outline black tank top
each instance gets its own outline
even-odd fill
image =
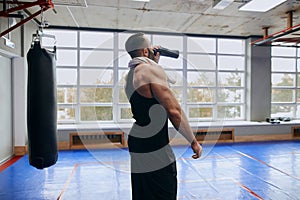
[[[134,89],[133,84],[133,76],[135,68],[131,68],[128,74],[127,81],[125,88],[126,94],[129,101],[131,105],[131,109],[133,114],[133,117],[136,121],[133,126],[129,134],[128,139],[128,146],[130,152],[141,153],[145,153],[155,151],[160,149],[169,144],[168,127],[168,118],[166,113],[163,108],[155,98],[147,98],[141,95]]]

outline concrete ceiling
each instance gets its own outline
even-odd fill
[[[147,3],[129,0],[51,0],[55,5],[56,15],[53,11],[49,10],[44,14],[46,20],[53,26],[58,26],[88,28],[120,29],[123,30],[145,30],[182,33],[237,36],[263,35],[262,27],[269,26],[269,34],[277,32],[287,27],[287,11],[294,10],[293,19],[293,25],[300,24],[300,0],[290,0],[265,13],[239,11],[238,8],[246,2],[242,0],[236,0],[229,6],[223,10],[217,10],[212,8],[213,0],[151,0]],[[33,9],[28,10],[33,13],[37,10]]]

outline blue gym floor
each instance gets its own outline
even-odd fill
[[[300,141],[286,141],[284,142],[249,143],[228,144],[211,146],[204,145],[204,156],[198,160],[191,159],[191,149],[183,146],[173,148],[177,157],[178,179],[178,200],[197,199],[209,200],[224,199],[232,200],[237,199],[270,199],[281,200],[300,199]],[[127,149],[113,149],[109,150],[89,150],[63,151],[59,152],[59,159],[56,165],[44,170],[37,170],[29,165],[27,156],[23,157],[0,173],[0,200],[28,199],[33,200],[45,199],[54,200],[58,199],[71,200],[130,200],[131,196],[130,187],[129,160],[129,154]]]

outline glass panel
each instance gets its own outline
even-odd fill
[[[192,118],[212,118],[213,116],[213,108],[211,107],[199,107],[195,108],[189,108],[189,117]]]
[[[300,90],[298,88],[297,93],[297,97],[296,102],[299,103],[300,101]]]
[[[294,106],[286,105],[272,105],[271,110],[271,117],[293,117]]]
[[[183,94],[182,88],[176,87],[172,87],[171,90],[173,93],[173,94],[179,103],[180,105],[183,101],[183,96],[182,92]]]
[[[300,117],[300,105],[297,106],[296,114],[296,118],[299,119]]]
[[[106,121],[110,121],[113,119],[112,108],[111,106],[82,106],[80,109],[80,117],[81,121],[102,121],[102,120]]]
[[[244,90],[238,89],[219,89],[218,92],[218,102],[236,103],[240,103],[244,102]]]
[[[119,53],[118,62],[119,60],[118,66],[121,67],[128,67],[128,64],[131,59],[128,53],[123,51],[120,51]]]
[[[165,69],[183,69],[183,61],[182,57],[177,58],[179,59],[170,58],[162,56],[161,56],[159,61],[159,65],[160,65]]]
[[[188,69],[205,70],[215,70],[216,68],[216,60],[215,56],[211,55],[202,55],[188,54],[187,57],[187,67]]]
[[[245,74],[236,72],[226,73],[221,73],[220,71],[218,79],[219,86],[237,86],[242,87],[244,84],[244,75]]]
[[[271,50],[271,55],[274,56],[296,56],[296,48],[284,47],[272,47]]]
[[[189,52],[193,52],[210,53],[215,53],[216,51],[216,39],[214,38],[204,38],[188,37],[187,46],[188,46],[187,51]]]
[[[215,86],[215,76],[216,76],[214,72],[190,72],[190,70],[187,74],[187,80],[188,86]]]
[[[69,107],[63,107],[59,106],[58,108],[57,115],[57,120],[60,121],[75,121],[75,108]]]
[[[62,50],[58,49],[57,52],[57,57],[56,66],[77,66],[77,51],[75,50]]]
[[[57,88],[57,103],[65,104],[72,103],[76,103],[77,101],[77,88]]]
[[[80,102],[83,103],[111,103],[113,100],[113,89],[111,88],[80,88]]]
[[[286,89],[272,89],[272,102],[294,102],[295,91],[294,90]]]
[[[133,114],[132,113],[130,108],[121,108],[121,119],[132,119]]]
[[[109,69],[104,70],[94,69],[81,69],[80,72],[80,84],[83,85],[112,85],[113,83],[113,70],[107,70]]]
[[[210,103],[214,102],[214,94],[215,90],[211,89],[199,88],[188,88],[187,91],[187,102],[192,103]]]
[[[118,73],[119,76],[118,81],[118,85],[121,86],[125,86],[126,82],[126,78],[129,71],[130,70],[119,70]]]
[[[159,45],[161,46],[169,49],[182,51],[183,49],[183,37],[181,36],[176,36],[158,35],[153,35],[153,40],[152,44],[155,45]]]
[[[57,85],[76,85],[77,83],[77,69],[62,69],[58,68],[60,69],[56,69],[56,75],[57,81]]]
[[[126,95],[125,90],[124,88],[119,88],[119,103],[129,103],[129,102]]]
[[[289,58],[273,58],[271,59],[272,63],[272,71],[290,72],[294,72],[296,71],[296,67],[295,66],[296,62],[295,59]]]
[[[113,33],[105,32],[80,32],[80,45],[81,47],[92,48],[108,48],[112,49],[113,47],[113,40],[114,38]]]
[[[77,47],[77,31],[56,30],[44,30],[45,35],[46,34],[55,35],[56,42],[56,46],[59,47]],[[53,46],[53,39],[49,39],[43,38],[43,42],[42,40],[43,46]]]
[[[273,88],[275,86],[295,86],[295,75],[291,74],[272,74],[272,84]]]
[[[182,86],[183,84],[183,74],[182,74],[183,72],[182,71],[166,70],[165,71],[168,77],[171,81],[175,81],[173,82],[168,83],[172,86]]]
[[[297,86],[300,87],[300,75],[298,73],[297,78]]]
[[[91,51],[85,51],[85,50],[80,52],[80,65],[82,66],[101,67],[106,67],[113,66],[113,52],[111,51],[95,51],[97,50]]]
[[[244,40],[234,39],[218,39],[218,51],[219,53],[234,54],[245,54],[245,44]]]
[[[218,69],[221,70],[244,70],[245,68],[244,57],[240,56],[218,56]]]
[[[241,106],[218,106],[217,111],[218,120],[219,119],[240,119],[241,117]]]

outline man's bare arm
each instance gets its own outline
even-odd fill
[[[151,90],[154,97],[159,101],[161,105],[165,108],[169,118],[175,129],[179,131],[191,144],[191,146],[195,154],[192,158],[197,158],[201,156],[202,148],[197,141],[189,124],[187,118],[185,114],[181,108],[177,100],[170,89],[167,82],[167,76],[162,68],[153,68],[151,71],[151,76],[148,74],[150,85]]]

